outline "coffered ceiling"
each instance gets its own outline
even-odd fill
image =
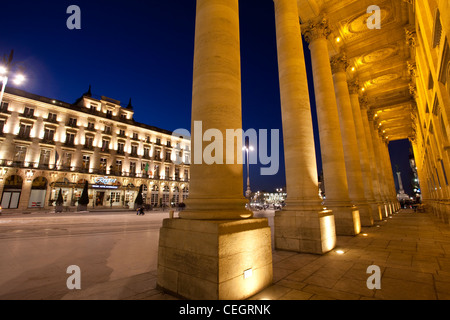
[[[406,139],[412,134],[411,108],[413,100],[410,89],[411,78],[407,63],[413,60],[410,47],[407,42],[405,28],[411,30],[414,25],[413,5],[403,0],[386,0],[375,3],[380,9],[380,29],[368,29],[367,20],[374,13],[367,13],[368,7],[374,4],[374,0],[298,0],[300,20],[303,23],[325,13],[332,33],[329,38],[329,47],[330,57],[340,52],[345,52],[350,66],[347,71],[349,80],[357,79],[361,89],[361,95],[365,96],[372,115],[378,115],[373,119],[383,124],[379,128],[381,133],[390,140]]]

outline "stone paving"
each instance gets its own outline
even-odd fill
[[[444,224],[428,213],[417,213],[411,210],[401,210],[400,212],[370,228],[363,228],[361,234],[355,237],[339,236],[337,246],[333,251],[323,255],[301,254],[275,250],[273,254],[274,284],[250,299],[294,300],[365,300],[370,299],[393,300],[413,300],[417,299],[434,300],[438,299],[443,300],[450,299],[450,226]],[[156,289],[156,271],[127,278],[109,282],[66,296],[67,299],[116,299],[147,300],[168,300],[177,298]],[[381,289],[368,289],[366,283],[369,276],[366,269],[372,265],[380,266],[381,274]]]
[[[363,228],[361,234],[355,237],[338,237],[338,246],[331,252],[322,256],[275,251],[273,255],[274,275],[274,284],[253,298],[300,300],[335,299],[353,300],[366,299],[403,300],[424,299],[428,300],[443,299],[450,299],[450,228],[428,213],[416,213],[412,210],[402,210],[402,211],[370,228]],[[366,283],[369,276],[366,269],[373,264],[379,266],[382,274],[381,281],[381,289],[368,289]]]
[[[354,300],[378,299],[385,300],[408,300],[419,299],[434,300],[438,299],[445,300],[450,299],[450,226],[443,223],[429,213],[417,213],[411,210],[401,210],[400,212],[370,228],[363,228],[361,234],[355,237],[339,236],[337,247],[323,256],[274,250],[273,257],[274,281],[272,285],[250,299],[297,300],[323,300],[327,299]],[[61,299],[104,300],[172,300],[177,298],[162,292],[156,288],[157,271],[151,271],[127,277],[115,277],[88,287],[65,294]],[[381,289],[368,289],[366,283],[369,276],[366,269],[372,265],[378,265],[381,271]]]

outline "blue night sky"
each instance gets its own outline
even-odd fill
[[[121,101],[124,107],[132,97],[136,121],[169,130],[181,128],[190,129],[190,118],[195,19],[195,0],[147,1],[139,0],[119,1],[112,0],[70,1],[3,1],[2,6],[2,34],[0,38],[0,56],[15,50],[14,61],[26,67],[27,83],[20,89],[50,98],[72,103],[85,92],[91,83],[93,95],[110,97]],[[281,119],[273,0],[240,0],[241,30],[243,129],[280,129],[280,170],[276,176],[259,176],[260,165],[252,165],[250,171],[252,190],[272,190],[285,185]],[[399,147],[394,148],[397,153],[391,154],[393,165],[398,163],[403,173],[405,188],[409,188],[407,143],[400,143]],[[81,8],[81,30],[69,30],[65,25],[70,15],[66,13],[67,7],[75,4]],[[310,75],[310,88],[314,124],[316,129],[312,79]],[[318,141],[316,147],[319,172],[321,167]],[[309,51],[305,45],[308,65]]]

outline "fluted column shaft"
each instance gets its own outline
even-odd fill
[[[376,161],[374,151],[371,129],[368,116],[367,103],[365,99],[360,99],[361,114],[362,122],[364,130],[364,134],[367,145],[367,154],[369,159],[371,175],[374,197],[376,202],[379,209],[377,214],[373,214],[374,220],[382,220],[382,209],[384,212],[384,207],[382,197],[382,192],[381,192],[379,179]]]
[[[359,100],[359,84],[354,81],[349,84],[349,91],[353,114],[356,133],[362,175],[364,187],[364,192],[365,196],[368,201],[371,208],[372,224],[374,219],[375,221],[381,220],[381,208],[377,203],[375,199],[373,179],[372,178],[371,157],[368,145],[368,141],[365,130],[364,117],[367,119],[367,110],[361,107]],[[373,158],[373,149],[371,153]]]
[[[390,203],[391,214],[395,212],[396,210],[397,197],[397,193],[395,187],[394,177],[393,175],[392,164],[390,158],[388,147],[388,142],[381,137],[380,136],[381,150],[384,161],[386,182],[387,186],[389,203]]]
[[[336,222],[336,232],[338,235],[351,234],[358,234],[360,231],[360,222],[359,213],[356,207],[352,206],[349,196],[344,153],[338,112],[328,50],[327,36],[329,35],[328,24],[327,20],[323,16],[314,21],[307,22],[302,30],[306,39],[309,43],[309,48],[311,52],[311,58],[314,82],[321,149],[323,171],[326,194],[325,205],[333,210]]]
[[[348,64],[345,54],[340,54],[331,58],[331,63],[340,124],[344,153],[349,193],[349,196],[352,202],[358,206],[362,226],[373,226],[372,210],[365,196],[364,182],[361,167],[359,148],[356,134],[356,130],[353,111],[348,86],[346,71]]]
[[[385,170],[384,161],[381,152],[380,143],[380,139],[377,128],[372,128],[371,132],[374,150],[374,153],[377,165],[379,181],[382,198],[384,205],[384,216],[387,217],[390,213],[390,204],[389,193],[387,187],[387,183]]]
[[[274,223],[276,248],[286,250],[321,254],[331,250],[336,244],[335,222],[331,210],[324,210],[319,195],[314,139],[305,60],[304,62],[303,46],[296,0],[274,0],[275,10],[278,58],[283,129],[287,190],[288,194],[287,205],[283,210],[275,213]]]
[[[303,53],[303,45],[298,17],[288,11],[295,10],[292,6],[296,5],[295,1],[275,1],[276,11],[277,40],[280,89],[285,159],[287,192],[289,193],[287,202],[292,205],[296,204],[301,205],[305,201],[310,202],[319,206],[321,201],[318,192],[318,181],[313,128],[305,61]]]
[[[180,218],[195,219],[238,219],[251,216],[251,212],[244,209],[246,201],[243,195],[243,165],[238,163],[237,159],[242,157],[242,151],[239,145],[242,141],[242,136],[227,142],[227,130],[242,130],[241,95],[240,37],[239,28],[239,9],[238,0],[197,0],[195,38],[193,84],[192,111],[192,128],[191,135],[192,151],[190,197],[186,202],[187,210],[180,214]],[[214,161],[211,165],[203,159],[205,149],[210,144],[203,141],[205,132],[210,129],[215,133],[220,132],[223,137],[204,139],[208,141],[214,140],[216,146],[222,145],[222,150],[215,148],[216,157],[222,159],[221,163]],[[224,148],[228,143],[233,145],[234,155],[234,161],[231,165]]]

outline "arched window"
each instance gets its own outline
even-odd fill
[[[33,180],[28,206],[29,208],[44,207],[45,201],[46,191],[47,193],[48,180],[44,177],[37,177]]]

